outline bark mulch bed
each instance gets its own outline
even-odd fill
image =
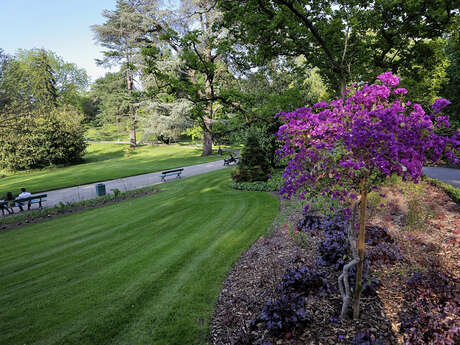
[[[137,190],[130,191],[122,193],[118,196],[110,195],[93,199],[70,204],[64,204],[56,206],[52,208],[47,208],[40,210],[32,210],[18,213],[2,218],[4,222],[0,222],[0,232],[13,229],[30,224],[40,223],[46,220],[85,210],[109,205],[123,201],[131,200],[137,198],[161,192],[161,190],[147,187]]]
[[[369,226],[385,227],[396,245],[400,247],[403,258],[392,265],[371,266],[371,275],[378,278],[379,285],[374,294],[362,298],[360,320],[338,320],[342,301],[338,288],[337,279],[339,273],[329,269],[327,278],[334,291],[325,297],[314,296],[306,298],[306,309],[313,317],[306,327],[288,332],[281,336],[272,337],[260,323],[250,328],[251,321],[257,319],[266,301],[279,297],[278,286],[287,269],[302,266],[314,266],[318,254],[317,249],[322,236],[302,236],[302,242],[293,231],[302,214],[291,214],[288,224],[276,226],[271,234],[260,238],[246,251],[228,275],[218,300],[211,326],[210,344],[218,345],[271,344],[275,345],[294,344],[357,344],[354,336],[365,331],[370,342],[359,342],[359,344],[413,344],[401,331],[401,322],[408,312],[408,304],[405,299],[407,277],[417,270],[422,272],[432,269],[447,274],[453,283],[460,289],[460,206],[456,204],[439,188],[428,184],[423,185],[424,191],[416,193],[397,184],[383,188],[386,195],[384,208],[370,206]],[[454,314],[452,318],[460,327],[460,315]],[[460,299],[455,297],[452,303],[459,307]],[[428,340],[427,344],[437,344]]]

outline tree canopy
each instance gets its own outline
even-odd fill
[[[305,56],[307,66],[319,68],[321,75],[332,89],[343,95],[346,84],[351,81],[371,80],[378,74],[387,70],[397,72],[403,66],[409,66],[416,60],[424,66],[424,58],[431,56],[430,40],[440,37],[455,28],[456,6],[454,0],[440,1],[421,1],[378,0],[369,2],[355,1],[331,1],[281,0],[266,1],[250,0],[241,1],[227,0],[218,0],[219,7],[223,12],[226,26],[242,46],[241,53],[254,63],[260,65],[276,56]]]

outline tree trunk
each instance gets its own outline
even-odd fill
[[[203,127],[203,149],[202,156],[207,156],[212,154],[213,137],[212,136],[212,127],[213,109],[213,105],[211,101],[208,105],[207,111],[207,115],[203,119],[204,126]],[[211,92],[207,86],[207,91]]]
[[[361,201],[360,216],[360,229],[359,233],[357,251],[358,249],[359,262],[357,265],[357,269],[354,296],[353,312],[353,316],[354,320],[359,319],[360,308],[360,299],[362,288],[362,282],[364,262],[365,252],[365,233],[367,194],[367,181],[368,177],[363,178],[361,189],[361,196],[360,203]]]
[[[203,145],[203,149],[202,156],[207,156],[212,154],[212,136],[211,132],[207,130],[207,128],[204,129]]]
[[[340,94],[339,96],[340,98],[344,97],[345,92],[346,88],[346,82],[344,77],[342,76],[339,82],[340,83],[339,88],[340,86],[340,91],[339,89]]]
[[[129,132],[130,136],[130,147],[134,148],[135,147],[137,146],[136,135],[136,119],[134,113],[134,112],[131,108],[130,113],[130,128]]]
[[[130,147],[134,149],[137,145],[136,134],[136,118],[133,105],[131,104],[130,103],[129,108],[130,128],[129,132],[130,140]],[[127,69],[126,74],[127,88],[131,96],[133,89],[133,77],[129,69]],[[127,54],[127,60],[129,65],[129,57]],[[132,102],[132,100],[129,101]]]

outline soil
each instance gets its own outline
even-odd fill
[[[292,231],[303,214],[292,213],[288,222],[278,226],[267,236],[259,238],[242,256],[229,273],[219,297],[211,325],[210,343],[216,345],[271,344],[275,345],[312,344],[318,345],[335,344],[355,344],[354,339],[357,333],[366,331],[372,339],[379,339],[382,344],[404,344],[405,340],[400,331],[401,317],[405,311],[404,297],[406,280],[408,273],[433,267],[448,274],[456,283],[460,283],[460,206],[456,204],[439,188],[425,183],[423,192],[418,194],[404,189],[401,185],[387,186],[381,191],[386,194],[384,208],[370,204],[368,225],[385,227],[388,233],[400,248],[404,259],[391,266],[371,267],[371,275],[378,278],[380,285],[373,295],[361,297],[361,315],[359,320],[340,320],[339,315],[342,301],[337,282],[338,272],[329,271],[328,281],[334,288],[333,293],[325,297],[314,296],[307,299],[306,306],[307,312],[313,315],[313,320],[304,329],[296,329],[279,337],[271,337],[261,323],[251,328],[250,321],[256,320],[266,302],[279,296],[278,286],[288,267],[314,266],[317,255],[317,248],[321,238],[313,236],[300,242]],[[460,326],[460,315],[457,322]]]
[[[137,192],[132,192],[122,196],[112,198],[114,199],[105,200],[102,198],[99,200],[90,204],[79,203],[74,206],[67,206],[61,209],[58,207],[44,209],[50,211],[45,214],[36,215],[32,213],[32,209],[28,216],[27,210],[7,217],[13,217],[19,215],[23,215],[27,216],[25,219],[22,217],[16,221],[12,221],[7,223],[0,223],[0,232],[13,229],[30,224],[40,223],[46,220],[63,216],[69,214],[79,212],[84,210],[96,208],[109,205],[123,201],[130,200],[152,194],[162,192],[160,189],[148,190],[141,190]]]

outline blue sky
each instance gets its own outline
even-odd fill
[[[0,0],[0,48],[13,55],[17,49],[43,48],[54,51],[66,61],[77,64],[79,68],[84,68],[92,79],[103,76],[107,70],[95,64],[95,58],[100,58],[102,48],[96,44],[89,26],[95,24],[101,24],[105,21],[101,14],[102,9],[115,9],[115,0]]]

